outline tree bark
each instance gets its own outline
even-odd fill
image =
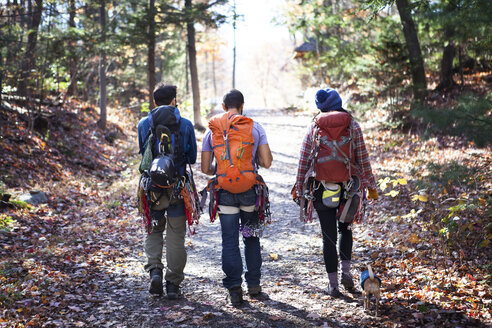
[[[188,49],[190,70],[191,78],[191,82],[193,97],[193,103],[194,123],[195,129],[200,131],[204,131],[205,129],[202,123],[201,117],[200,104],[200,98],[199,83],[197,67],[196,55],[195,36],[194,19],[192,11],[192,0],[185,0],[185,6],[187,13],[186,21],[187,25],[187,37],[188,43],[187,47]]]
[[[21,73],[18,87],[18,91],[20,96],[27,97],[28,87],[28,82],[30,73],[35,64],[36,56],[35,50],[37,42],[38,29],[41,22],[43,4],[43,0],[36,0],[36,7],[34,8],[30,7],[29,15],[31,19],[30,20],[28,36],[27,45],[26,51],[21,66]]]
[[[186,82],[185,80],[186,88],[186,95],[189,95],[190,91],[189,80],[189,56],[188,49],[186,49],[186,55],[185,72]]]
[[[2,105],[2,99],[3,81],[3,69],[1,69],[0,72],[0,108]],[[2,50],[0,47],[0,67],[3,67],[3,59],[2,54]]]
[[[444,31],[444,39],[447,44],[444,48],[441,63],[440,82],[436,89],[441,91],[445,90],[450,89],[456,85],[453,79],[453,61],[455,56],[456,50],[453,38],[455,31],[454,26],[448,22],[445,26]],[[456,1],[452,0],[448,4],[446,10],[448,14],[454,14],[457,9],[457,5]]]
[[[70,40],[70,51],[69,64],[70,80],[70,84],[66,92],[66,96],[74,96],[76,93],[77,80],[78,70],[78,58],[75,52],[76,45],[76,41],[71,35]],[[69,0],[69,13],[68,26],[71,28],[75,28],[75,17],[76,11],[75,4],[75,0]]]
[[[149,102],[149,111],[154,108],[154,104],[153,93],[155,86],[155,42],[156,44],[155,35],[155,0],[149,0],[148,17],[148,54],[147,58],[148,74],[148,80]]]
[[[427,91],[425,73],[424,64],[417,32],[411,13],[408,0],[396,0],[397,7],[403,27],[403,31],[406,42],[406,46],[409,53],[410,65],[412,79],[414,99],[420,102],[424,101]]]
[[[214,95],[214,99],[217,99],[217,91],[216,74],[215,59],[216,55],[215,54],[215,49],[214,52],[212,60],[212,77],[213,81]]]
[[[455,84],[453,77],[453,60],[455,56],[455,48],[454,44],[450,43],[444,48],[443,55],[441,62],[440,82],[436,89],[441,91],[446,90],[452,88]]]
[[[232,78],[232,88],[235,89],[236,71],[236,27],[237,20],[236,5],[236,1],[234,1],[233,18],[233,34],[234,32],[233,39],[233,59]]]
[[[106,15],[105,0],[100,0],[100,14],[101,36],[101,43],[100,41],[101,49],[99,65],[99,72],[100,94],[100,118],[98,122],[98,126],[103,129],[107,128],[106,127],[107,112],[106,107],[106,55],[105,51],[104,46],[106,39]]]

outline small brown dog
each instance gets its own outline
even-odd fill
[[[375,299],[376,307],[376,316],[378,316],[379,310],[380,294],[380,290],[381,280],[376,276],[374,274],[370,265],[368,265],[368,270],[361,273],[361,286],[363,290],[362,292],[364,309],[366,310],[369,308],[370,300],[370,296],[373,295]]]

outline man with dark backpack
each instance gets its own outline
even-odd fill
[[[244,98],[241,92],[237,90],[232,90],[224,96],[222,106],[225,113],[214,116],[209,122],[209,129],[203,139],[201,168],[203,173],[216,176],[209,185],[211,196],[210,202],[211,208],[215,209],[210,212],[211,220],[215,219],[217,208],[221,224],[222,238],[222,268],[226,276],[223,280],[223,285],[229,292],[230,301],[234,306],[243,303],[242,280],[243,267],[239,245],[239,232],[241,231],[243,238],[246,267],[245,278],[249,294],[252,298],[261,294],[260,280],[262,263],[259,238],[262,230],[262,225],[269,215],[268,203],[268,190],[262,179],[257,173],[258,165],[267,168],[271,166],[272,156],[264,129],[258,123],[243,115]],[[216,160],[216,168],[210,165],[214,156]]]
[[[323,240],[323,253],[325,265],[329,280],[328,294],[333,297],[340,297],[338,279],[337,228],[340,236],[338,243],[341,262],[341,282],[345,289],[351,291],[354,287],[353,278],[350,271],[352,251],[352,222],[360,219],[363,214],[362,206],[366,187],[368,191],[368,198],[378,199],[375,180],[372,171],[360,126],[347,111],[342,108],[342,100],[336,90],[328,88],[319,90],[315,97],[315,102],[320,112],[315,118],[303,140],[300,156],[295,187],[292,195],[295,201],[300,204],[301,219],[305,221],[311,219],[313,206],[317,212],[320,222]]]
[[[163,240],[163,233],[166,228],[166,255],[167,267],[165,275],[167,299],[177,299],[181,291],[179,287],[184,278],[183,272],[187,258],[185,247],[185,239],[187,219],[183,200],[180,196],[181,181],[190,177],[186,171],[186,165],[195,163],[197,152],[196,140],[192,123],[181,116],[176,104],[176,86],[170,85],[159,85],[153,95],[157,107],[138,123],[138,134],[139,150],[143,157],[139,170],[142,174],[140,185],[139,197],[143,208],[144,215],[147,219],[147,233],[145,237],[144,248],[147,259],[144,269],[150,273],[150,294],[163,295],[163,266],[162,262]]]

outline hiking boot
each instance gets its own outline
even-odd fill
[[[327,292],[328,295],[334,298],[340,298],[342,295],[338,288],[328,287]]]
[[[150,284],[149,293],[156,295],[162,295],[163,293],[163,282],[162,284],[163,274],[162,269],[158,268],[154,268],[150,270]]]
[[[341,278],[341,283],[347,291],[353,291],[354,289],[354,284],[352,276],[349,272],[349,274],[342,273]]]
[[[262,291],[262,289],[260,285],[256,285],[258,286],[248,286],[248,294],[251,296],[258,296]]]
[[[168,281],[166,281],[166,290],[167,298],[170,300],[174,300],[178,298],[180,294],[180,290],[179,286],[172,283]]]
[[[243,298],[242,296],[243,292],[241,287],[240,286],[238,287],[234,287],[230,289],[229,290],[229,297],[230,301],[233,306],[237,306],[241,304],[243,302]]]

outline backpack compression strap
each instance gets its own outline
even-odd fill
[[[230,129],[238,130],[238,129],[230,124],[229,125],[227,129],[228,130],[224,130],[223,133],[224,144],[217,145],[212,148],[215,148],[224,146],[225,148],[221,158],[222,161],[228,160],[230,164],[230,166],[233,166],[232,158],[231,156],[229,143],[228,138],[228,133]],[[253,170],[240,170],[240,173],[244,173],[249,172],[255,173],[255,172],[254,168]],[[241,140],[241,145],[242,145],[252,144],[248,142],[242,142]],[[235,154],[240,158],[241,158],[243,154],[242,155],[242,151],[241,154]],[[225,173],[217,175],[218,176],[226,176],[226,172]],[[231,117],[238,114],[233,114]],[[243,149],[244,151],[244,148],[240,148]]]

